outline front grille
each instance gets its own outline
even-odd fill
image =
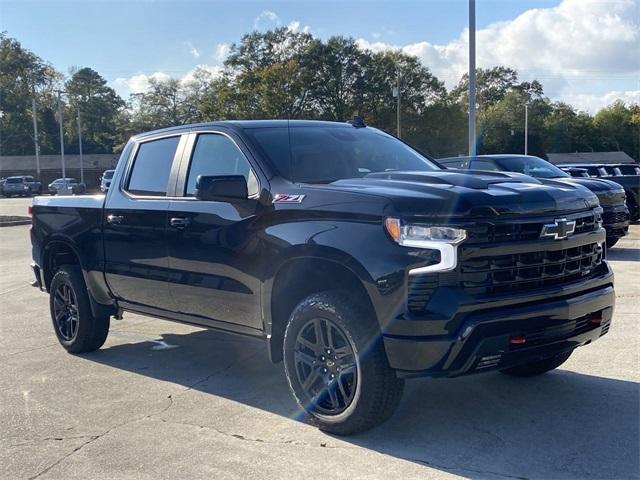
[[[534,240],[539,239],[543,226],[548,223],[552,223],[556,218],[550,218],[543,221],[539,220],[507,223],[488,223],[466,226],[469,243],[486,243]],[[565,218],[576,221],[576,225],[574,234],[588,233],[598,229],[596,215],[592,213],[584,214],[562,216],[561,218]]]
[[[468,233],[468,238],[459,248],[458,257],[460,262],[454,271],[441,273],[414,275],[408,276],[407,309],[416,313],[425,312],[428,302],[439,287],[453,287],[464,288],[469,294],[487,296],[542,289],[572,283],[596,274],[603,260],[603,248],[597,242],[559,250],[542,250],[519,253],[477,257],[469,254],[478,248],[479,244],[499,247],[504,244],[504,251],[508,252],[512,244],[517,241],[539,240],[543,225],[554,222],[555,218],[565,218],[577,221],[573,236],[598,230],[600,217],[598,213],[589,213],[566,215],[530,221],[514,221],[510,223],[484,223],[464,226]],[[540,240],[540,243],[531,243],[531,248],[549,248],[549,240]]]
[[[465,260],[460,264],[460,286],[482,293],[494,294],[536,289],[560,285],[576,281],[590,274],[601,264],[603,257],[603,250],[601,245],[595,243],[554,251],[540,251],[506,255],[474,258]]]
[[[604,225],[609,225],[621,223],[629,221],[629,213],[622,211],[620,212],[607,212],[603,213],[602,217]]]

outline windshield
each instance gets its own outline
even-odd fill
[[[112,179],[112,178],[114,174],[114,170],[108,170],[110,171],[105,171],[104,176],[103,178],[108,179]]]
[[[372,172],[397,171],[431,171],[441,169],[415,150],[391,136],[372,128],[347,128],[340,126],[319,126],[303,127],[297,126],[292,128],[282,127],[247,129],[247,133],[257,148],[263,153],[282,176],[293,181],[305,183],[329,183],[337,180],[362,177]]]
[[[569,177],[568,174],[552,164],[540,158],[532,156],[523,156],[521,157],[492,157],[493,161],[504,170],[508,171],[522,173],[537,178],[548,178]]]
[[[13,184],[22,183],[23,181],[24,180],[20,177],[15,177],[13,178],[8,178],[6,181],[7,184]]]

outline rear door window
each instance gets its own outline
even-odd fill
[[[167,138],[145,142],[140,145],[136,154],[127,187],[127,191],[135,195],[156,196],[166,196],[167,192],[167,187],[172,165],[180,137],[175,136]]]

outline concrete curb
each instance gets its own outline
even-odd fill
[[[23,220],[18,220],[10,221],[0,222],[0,228],[3,227],[17,226],[24,225],[28,225],[32,223],[32,219],[25,219]]]

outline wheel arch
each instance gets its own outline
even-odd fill
[[[371,296],[372,279],[364,268],[354,259],[343,252],[336,251],[326,252],[323,247],[323,254],[317,251],[298,251],[287,258],[281,263],[266,287],[263,307],[270,359],[274,363],[282,360],[282,348],[286,323],[291,313],[298,303],[311,294],[329,290],[346,290],[378,320]]]
[[[41,267],[44,284],[46,291],[50,290],[51,281],[62,265],[77,265],[80,269],[86,285],[89,296],[92,311],[94,315],[113,315],[117,313],[117,306],[109,299],[105,304],[105,299],[106,293],[101,291],[94,278],[90,275],[82,261],[82,257],[71,239],[62,236],[58,236],[49,240],[45,245],[42,252],[42,263]]]

